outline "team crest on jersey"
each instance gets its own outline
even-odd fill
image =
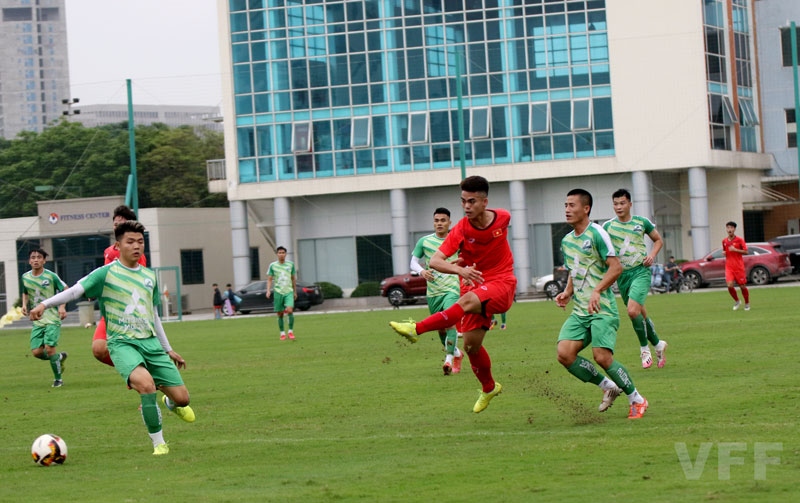
[[[502,236],[503,232],[503,230],[501,229],[497,229],[493,231],[493,237],[498,237]]]
[[[152,280],[148,279],[145,279],[144,284],[148,289],[152,289],[154,285],[153,284]]]
[[[582,246],[581,245],[582,250],[590,250],[592,247],[591,240],[587,240],[589,239],[583,241]]]
[[[43,288],[44,286],[45,288],[50,286],[50,281],[46,279],[44,279],[41,284]]]
[[[638,224],[634,226],[634,231],[638,233],[642,232],[643,231],[643,227],[639,224]]]

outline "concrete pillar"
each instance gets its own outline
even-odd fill
[[[522,294],[526,293],[531,282],[531,271],[529,255],[529,241],[527,218],[527,208],[525,196],[525,185],[523,181],[516,180],[509,183],[511,223],[511,247],[514,258],[514,272],[517,279],[517,293]]]
[[[247,205],[246,201],[230,201],[229,208],[231,227],[232,250],[233,260],[233,287],[236,290],[246,285],[251,280],[250,265],[250,252],[248,231]]]
[[[289,203],[289,199],[284,197],[279,197],[274,200],[275,237],[275,246],[284,246],[287,250],[287,260],[294,261],[294,254],[295,252],[292,240],[291,231],[291,216]]]
[[[642,171],[632,172],[632,195],[633,203],[632,214],[643,216],[654,222],[653,207],[650,179],[650,173]],[[648,254],[652,248],[652,243],[649,239],[645,239]]]
[[[691,227],[692,247],[693,259],[698,259],[703,257],[711,247],[710,240],[707,185],[706,168],[694,167],[688,169],[688,175],[690,206]]]
[[[390,191],[390,203],[392,234],[391,233],[393,272],[395,274],[403,274],[409,271],[409,267],[411,252],[409,248],[409,242],[407,197],[404,189],[394,189]]]

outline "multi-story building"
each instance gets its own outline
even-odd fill
[[[557,247],[565,231],[563,204],[567,190],[582,186],[594,195],[593,219],[612,218],[611,193],[622,186],[632,190],[635,212],[654,219],[666,241],[665,253],[688,259],[701,256],[723,237],[726,220],[741,221],[745,234],[762,228],[744,212],[745,204],[765,199],[760,181],[771,165],[769,156],[762,153],[752,0],[679,0],[661,3],[625,0],[218,0],[224,80],[223,87],[226,140],[226,181],[219,184],[231,202],[235,279],[241,285],[248,277],[246,222],[253,218],[271,244],[287,246],[296,259],[302,279],[331,281],[345,288],[407,270],[415,238],[430,231],[434,208],[448,206],[456,218],[461,214],[458,184],[464,175],[482,175],[491,182],[490,205],[512,210],[511,238],[520,291],[527,290],[531,277],[549,273],[561,260]]]
[[[70,101],[65,0],[0,0],[0,136],[11,140],[21,131],[27,130],[40,132],[47,124],[60,117],[65,109],[64,100]]]
[[[150,105],[133,105],[133,120],[136,125],[150,125],[154,123],[162,123],[171,127],[186,126],[203,127],[221,132],[223,128],[219,107],[213,106]],[[81,105],[79,114],[69,116],[69,120],[82,123],[86,127],[93,127],[123,122],[128,120],[128,108],[126,104],[104,104],[100,105]]]
[[[771,168],[764,182],[764,190],[771,196],[769,202],[752,204],[750,210],[763,213],[765,239],[780,235],[800,233],[800,209],[798,189],[798,156],[796,108],[791,43],[790,21],[796,21],[796,39],[800,41],[800,2],[791,2],[776,0],[757,0],[754,5],[755,23],[756,28],[761,105],[761,128],[764,141],[763,150],[771,156]]]

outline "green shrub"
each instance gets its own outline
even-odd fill
[[[318,282],[319,285],[323,293],[324,299],[329,299],[342,298],[343,294],[342,289],[338,286],[332,283],[326,282]]]
[[[365,282],[358,285],[352,293],[350,297],[363,297],[380,296],[381,292],[380,283],[378,282]]]

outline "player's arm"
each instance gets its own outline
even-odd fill
[[[28,315],[28,304],[29,300],[27,292],[23,291],[22,296],[22,307],[21,305],[22,310],[22,314],[26,316]]]
[[[430,268],[434,269],[440,272],[448,274],[455,274],[474,284],[483,284],[482,273],[474,268],[474,263],[472,266],[468,265],[464,266],[458,265],[462,261],[452,262],[448,261],[444,252],[437,250],[431,258],[429,264]]]
[[[574,288],[572,276],[569,275],[565,289],[556,296],[554,300],[557,306],[563,309],[569,302],[574,292]]]
[[[610,288],[620,275],[623,269],[619,261],[618,257],[612,255],[606,257],[605,262],[608,268],[600,281],[591,294],[588,307],[589,313],[600,313],[600,300],[602,292]]]
[[[663,247],[663,240],[659,232],[655,229],[654,229],[647,234],[653,242],[653,245],[649,254],[645,257],[642,264],[648,267],[652,266],[655,262],[655,258]]]
[[[421,276],[427,281],[433,281],[433,273],[429,270],[424,267],[421,262],[419,257],[412,255],[410,265],[410,270],[417,273]]]
[[[30,319],[33,321],[40,319],[45,309],[52,307],[61,305],[79,299],[84,295],[85,291],[84,287],[79,282],[77,284],[43,301],[32,309],[29,314]]]
[[[165,352],[167,353],[178,368],[185,368],[186,364],[184,359],[176,352],[172,348],[168,340],[158,313],[154,311],[154,320],[155,334]]]
[[[292,288],[293,294],[295,299],[297,299],[297,293],[296,278],[296,274],[292,274],[291,279],[292,277]]]
[[[267,277],[266,298],[270,298],[272,290],[273,282],[273,276],[269,273],[272,271],[269,271]]]

